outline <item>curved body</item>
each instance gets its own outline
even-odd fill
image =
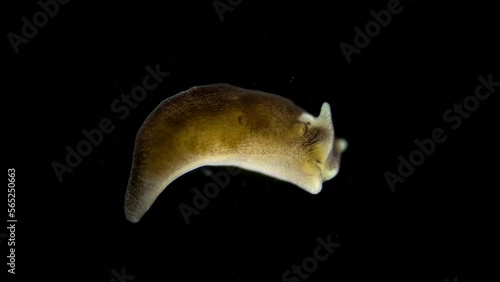
[[[319,117],[314,117],[295,105],[289,100],[280,96],[259,91],[243,89],[226,84],[216,84],[190,88],[163,101],[147,118],[137,134],[131,172],[125,199],[125,215],[130,222],[138,222],[163,190],[177,178],[187,172],[202,166],[235,166],[267,175],[296,185],[311,193],[317,194],[321,189],[323,182],[332,178],[337,174],[340,163],[340,155],[347,145],[344,139],[335,141],[329,103],[324,102]]]

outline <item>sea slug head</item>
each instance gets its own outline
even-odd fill
[[[319,180],[314,182],[317,184],[304,189],[311,193],[316,194],[321,191],[322,183],[335,177],[339,170],[341,153],[347,148],[347,142],[342,139],[335,140],[334,130],[332,121],[330,105],[324,101],[319,115],[315,117],[305,112],[300,115],[298,119],[298,126],[301,137],[301,149],[302,159],[301,169],[304,174],[316,177]]]

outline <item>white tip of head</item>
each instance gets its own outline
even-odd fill
[[[326,120],[330,120],[331,118],[331,110],[330,106],[328,102],[324,102],[322,105],[320,113],[318,117],[319,118]]]
[[[302,183],[301,183],[297,185],[311,194],[318,194],[322,189],[322,185],[323,181],[321,177],[321,176],[314,177],[310,176],[310,177],[305,178]]]
[[[315,195],[319,193],[320,191],[321,193],[322,187],[318,188],[320,189],[315,189],[307,191],[311,194],[314,194]]]
[[[337,138],[339,139],[336,139],[336,144],[337,148],[341,153],[345,151],[348,147],[348,143],[345,139],[341,138]]]

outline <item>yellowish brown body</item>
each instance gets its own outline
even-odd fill
[[[130,222],[138,222],[158,196],[172,181],[187,172],[205,165],[224,166],[235,166],[254,171],[294,184],[315,195],[321,190],[323,182],[332,178],[337,174],[340,163],[340,155],[347,145],[344,139],[334,140],[334,133],[329,104],[325,102],[318,117],[314,117],[295,105],[289,100],[280,96],[259,91],[243,89],[226,84],[216,84],[204,86],[195,87],[164,100],[148,117],[137,134],[132,167],[125,199],[125,215]]]

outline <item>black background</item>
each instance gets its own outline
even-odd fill
[[[498,89],[455,131],[442,118],[444,112],[474,92],[480,75],[498,81],[498,26],[493,25],[493,7],[457,3],[443,4],[402,1],[403,10],[348,64],[338,45],[342,42],[353,44],[354,26],[362,28],[371,20],[370,10],[386,9],[388,1],[334,3],[265,4],[247,0],[225,15],[222,24],[210,1],[143,7],[121,4],[104,7],[74,1],[60,7],[59,13],[15,54],[6,36],[4,42],[5,66],[3,96],[6,168],[15,167],[17,180],[16,279],[22,282],[29,277],[52,281],[113,281],[112,269],[135,276],[134,281],[281,281],[283,273],[313,254],[317,237],[329,237],[342,245],[306,281],[453,281],[482,281],[491,265],[471,266],[481,258],[479,251],[490,248],[483,237],[494,224],[484,219],[493,207],[484,200],[494,185],[486,179],[495,174],[489,163],[495,160],[489,144],[497,144],[498,125],[493,120]],[[349,147],[343,156],[340,174],[323,185],[323,192],[314,196],[290,184],[247,171],[231,178],[229,186],[186,225],[177,207],[181,203],[189,204],[194,196],[189,190],[212,181],[200,168],[179,178],[164,191],[139,224],[128,223],[123,214],[123,201],[130,170],[135,134],[148,114],[164,99],[191,86],[222,82],[283,95],[316,116],[325,100],[331,104],[336,135],[348,139]],[[392,193],[384,178],[384,172],[397,170],[399,154],[407,157],[416,147],[413,140],[429,138],[434,128],[443,128],[449,138]],[[116,127],[60,184],[51,166],[54,161],[64,163],[66,145],[73,147],[84,138],[81,131],[96,128],[102,118],[110,118]],[[171,74],[122,121],[110,109],[111,102],[141,83],[147,66],[157,66]],[[29,18],[40,9],[34,0],[5,11],[7,32],[20,33],[23,15]],[[3,262],[8,254],[5,240],[1,240]],[[225,168],[210,167],[215,174]]]

